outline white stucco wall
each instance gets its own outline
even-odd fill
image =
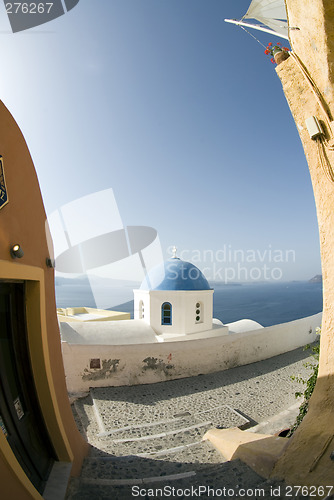
[[[85,392],[91,387],[131,385],[150,383],[214,372],[259,361],[294,349],[314,341],[316,337],[315,330],[321,323],[322,313],[287,323],[240,333],[218,336],[210,338],[175,342],[151,343],[132,345],[84,345],[62,342],[63,355],[68,391],[72,393]],[[101,359],[101,369],[94,369],[90,368],[90,359]],[[233,331],[233,323],[229,326]]]
[[[140,301],[142,300],[144,304],[144,321],[148,323],[157,333],[179,333],[183,334],[194,333],[210,329],[212,324],[213,304],[213,290],[186,291],[178,290],[172,291],[160,290],[147,291],[143,290],[134,290],[134,319],[140,319]],[[161,325],[161,307],[164,302],[168,302],[172,304],[172,325]],[[196,302],[202,303],[201,312],[201,322],[196,324]]]
[[[158,342],[154,330],[142,320],[121,320],[123,321],[104,322],[100,322],[72,323],[61,322],[59,325],[61,335],[61,339],[71,344],[109,345],[126,344],[134,344]]]
[[[242,320],[227,324],[225,325],[229,328],[229,332],[232,334],[236,333],[240,333],[248,331],[259,330],[257,329],[263,328],[263,326],[257,322],[253,320],[246,319],[242,319]]]

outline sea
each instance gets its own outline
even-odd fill
[[[322,292],[322,283],[303,281],[294,281],[292,282],[261,282],[226,284],[221,282],[209,283],[214,288],[213,303],[213,316],[226,324],[242,319],[249,319],[259,322],[263,327],[295,320],[321,312],[323,307]],[[72,282],[72,285],[68,280],[56,283],[56,299],[57,307],[74,307],[79,306],[96,307],[93,294],[87,282]],[[114,304],[111,309],[130,313],[133,319],[133,300],[122,301],[118,303],[114,299]]]

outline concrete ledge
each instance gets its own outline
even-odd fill
[[[130,313],[93,308],[85,307],[73,307],[71,308],[57,308],[57,315],[59,322],[77,322],[81,323],[84,322],[107,321],[111,321],[130,320]]]
[[[264,478],[268,478],[277,460],[282,453],[289,439],[265,434],[258,434],[241,431],[238,427],[227,429],[211,429],[204,435],[203,440],[209,440],[222,455],[228,460],[232,460],[239,459],[245,463],[250,467],[258,474]]]
[[[261,422],[253,427],[247,429],[247,432],[256,433],[262,433],[272,435],[276,434],[285,429],[293,427],[296,421],[296,419],[299,413],[299,409],[302,401],[303,400],[299,398],[295,404],[275,415],[266,420]]]

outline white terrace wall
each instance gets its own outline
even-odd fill
[[[321,325],[321,312],[319,314],[298,320],[253,331],[222,336],[205,339],[146,344],[110,345],[86,345],[62,343],[63,354],[68,392],[74,394],[88,391],[90,387],[99,387],[146,384],[216,372],[266,359],[289,351],[312,342],[316,339],[315,329]],[[101,367],[97,368],[90,367],[99,363]]]

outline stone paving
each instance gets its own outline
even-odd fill
[[[139,498],[185,498],[189,497],[212,498],[240,498],[242,489],[248,489],[252,498],[273,498],[272,489],[277,488],[275,498],[285,498],[285,485],[280,482],[266,481],[240,461],[226,462],[208,441],[201,441],[205,432],[212,427],[226,428],[236,426],[246,428],[268,419],[296,403],[294,393],[302,387],[291,379],[291,374],[307,378],[311,371],[303,365],[309,360],[309,351],[297,350],[257,363],[212,374],[148,385],[91,389],[89,395],[76,401],[73,406],[73,412],[80,430],[92,446],[90,456],[85,460],[80,478],[72,478],[67,493],[67,500],[109,500]]]

